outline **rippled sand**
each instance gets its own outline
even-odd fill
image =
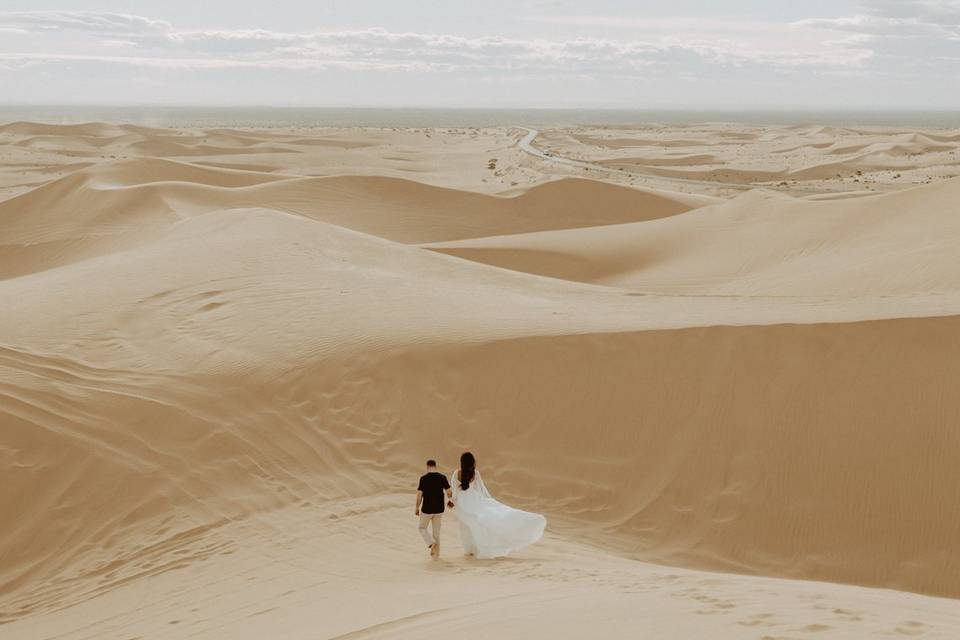
[[[163,130],[130,125],[0,125],[0,549],[0,634],[4,638],[403,638],[440,633],[465,638],[772,638],[957,637],[960,627],[960,519],[956,515],[960,357],[960,181],[953,179],[960,133],[720,125],[546,130],[535,142],[553,155],[590,161],[595,168],[567,166],[522,152],[519,129]],[[460,557],[455,513],[446,517],[442,560],[431,563],[415,530],[412,489],[424,459],[434,457],[448,470],[465,447],[476,453],[491,491],[507,502],[548,515],[547,539],[508,560],[473,561]]]

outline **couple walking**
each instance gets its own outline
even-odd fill
[[[435,460],[427,460],[427,473],[420,478],[416,501],[416,515],[420,517],[419,530],[433,558],[439,557],[441,521],[445,506],[456,507],[464,552],[468,555],[483,559],[503,556],[541,539],[547,520],[541,515],[514,509],[492,498],[477,470],[474,456],[468,451],[460,457],[460,468],[453,472],[449,480],[438,471]]]

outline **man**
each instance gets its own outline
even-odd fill
[[[415,513],[419,518],[419,532],[428,546],[431,557],[435,558],[439,557],[439,537],[441,526],[441,520],[444,510],[444,492],[448,499],[452,498],[452,492],[447,478],[437,471],[436,460],[427,460],[427,473],[420,478],[417,492]],[[432,528],[432,533],[427,531],[428,525]],[[453,506],[452,501],[448,501],[449,506]]]

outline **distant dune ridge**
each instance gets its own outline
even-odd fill
[[[324,637],[407,637],[427,629],[494,633],[502,618],[462,600],[463,573],[487,604],[509,591],[501,612],[529,637],[549,636],[544,615],[562,621],[572,602],[593,603],[591,593],[611,593],[590,605],[609,619],[659,628],[737,639],[746,627],[786,633],[824,621],[838,633],[955,632],[960,626],[957,602],[819,584],[832,595],[818,614],[803,583],[702,574],[635,562],[886,588],[960,598],[960,519],[956,511],[960,358],[960,181],[952,179],[875,194],[823,198],[759,189],[729,198],[592,180],[516,153],[514,131],[433,133],[452,150],[449,165],[435,164],[437,139],[409,131],[178,132],[127,125],[0,125],[0,148],[13,165],[54,167],[60,176],[3,169],[9,194],[0,204],[0,508],[0,633],[11,637],[100,636],[296,637],[308,623]],[[457,559],[453,514],[444,563],[422,571],[407,498],[422,459],[436,456],[449,468],[465,447],[477,452],[488,483],[506,501],[547,514],[552,534],[528,556],[482,566]],[[774,613],[724,619],[750,589],[765,590]],[[957,135],[896,135],[893,145],[955,145]],[[631,140],[581,132],[580,141],[626,149]],[[837,134],[783,127],[781,143]],[[431,579],[445,608],[424,612],[412,603],[431,597]],[[422,165],[421,174],[401,174],[396,154]],[[369,171],[345,176],[325,168],[365,164]],[[365,600],[395,603],[369,612]]]
[[[401,179],[375,176],[300,178],[258,172],[210,168],[162,159],[137,159],[85,168],[0,204],[4,233],[0,254],[0,274],[17,275],[123,246],[183,218],[225,208],[265,206],[408,243],[451,240],[519,231],[537,231],[637,221],[680,213],[712,200],[699,196],[661,194],[572,178],[540,184],[513,196],[494,196],[441,188]]]
[[[932,177],[943,179],[960,175],[960,133],[954,130],[910,131],[887,128],[863,128],[810,125],[779,126],[708,123],[681,126],[652,124],[624,127],[612,125],[581,128],[573,131],[566,128],[544,131],[543,141],[557,156],[575,152],[577,157],[614,169],[622,169],[663,180],[669,185],[676,179],[722,183],[741,190],[759,186],[788,188],[796,193],[848,191],[852,185],[859,185],[858,191],[883,190],[891,186],[926,183]]]

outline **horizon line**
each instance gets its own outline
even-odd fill
[[[640,107],[618,106],[477,106],[451,105],[372,105],[368,104],[346,105],[329,104],[307,105],[287,105],[244,103],[229,104],[217,103],[175,103],[75,102],[0,102],[0,108],[10,107],[121,108],[205,108],[228,109],[333,109],[382,110],[447,110],[470,111],[522,110],[535,111],[614,111],[636,112],[653,111],[700,112],[818,112],[822,111],[841,112],[887,112],[920,111],[960,114],[960,107],[938,106],[813,106],[795,107],[779,106],[739,107],[723,105],[713,106],[644,106]]]

